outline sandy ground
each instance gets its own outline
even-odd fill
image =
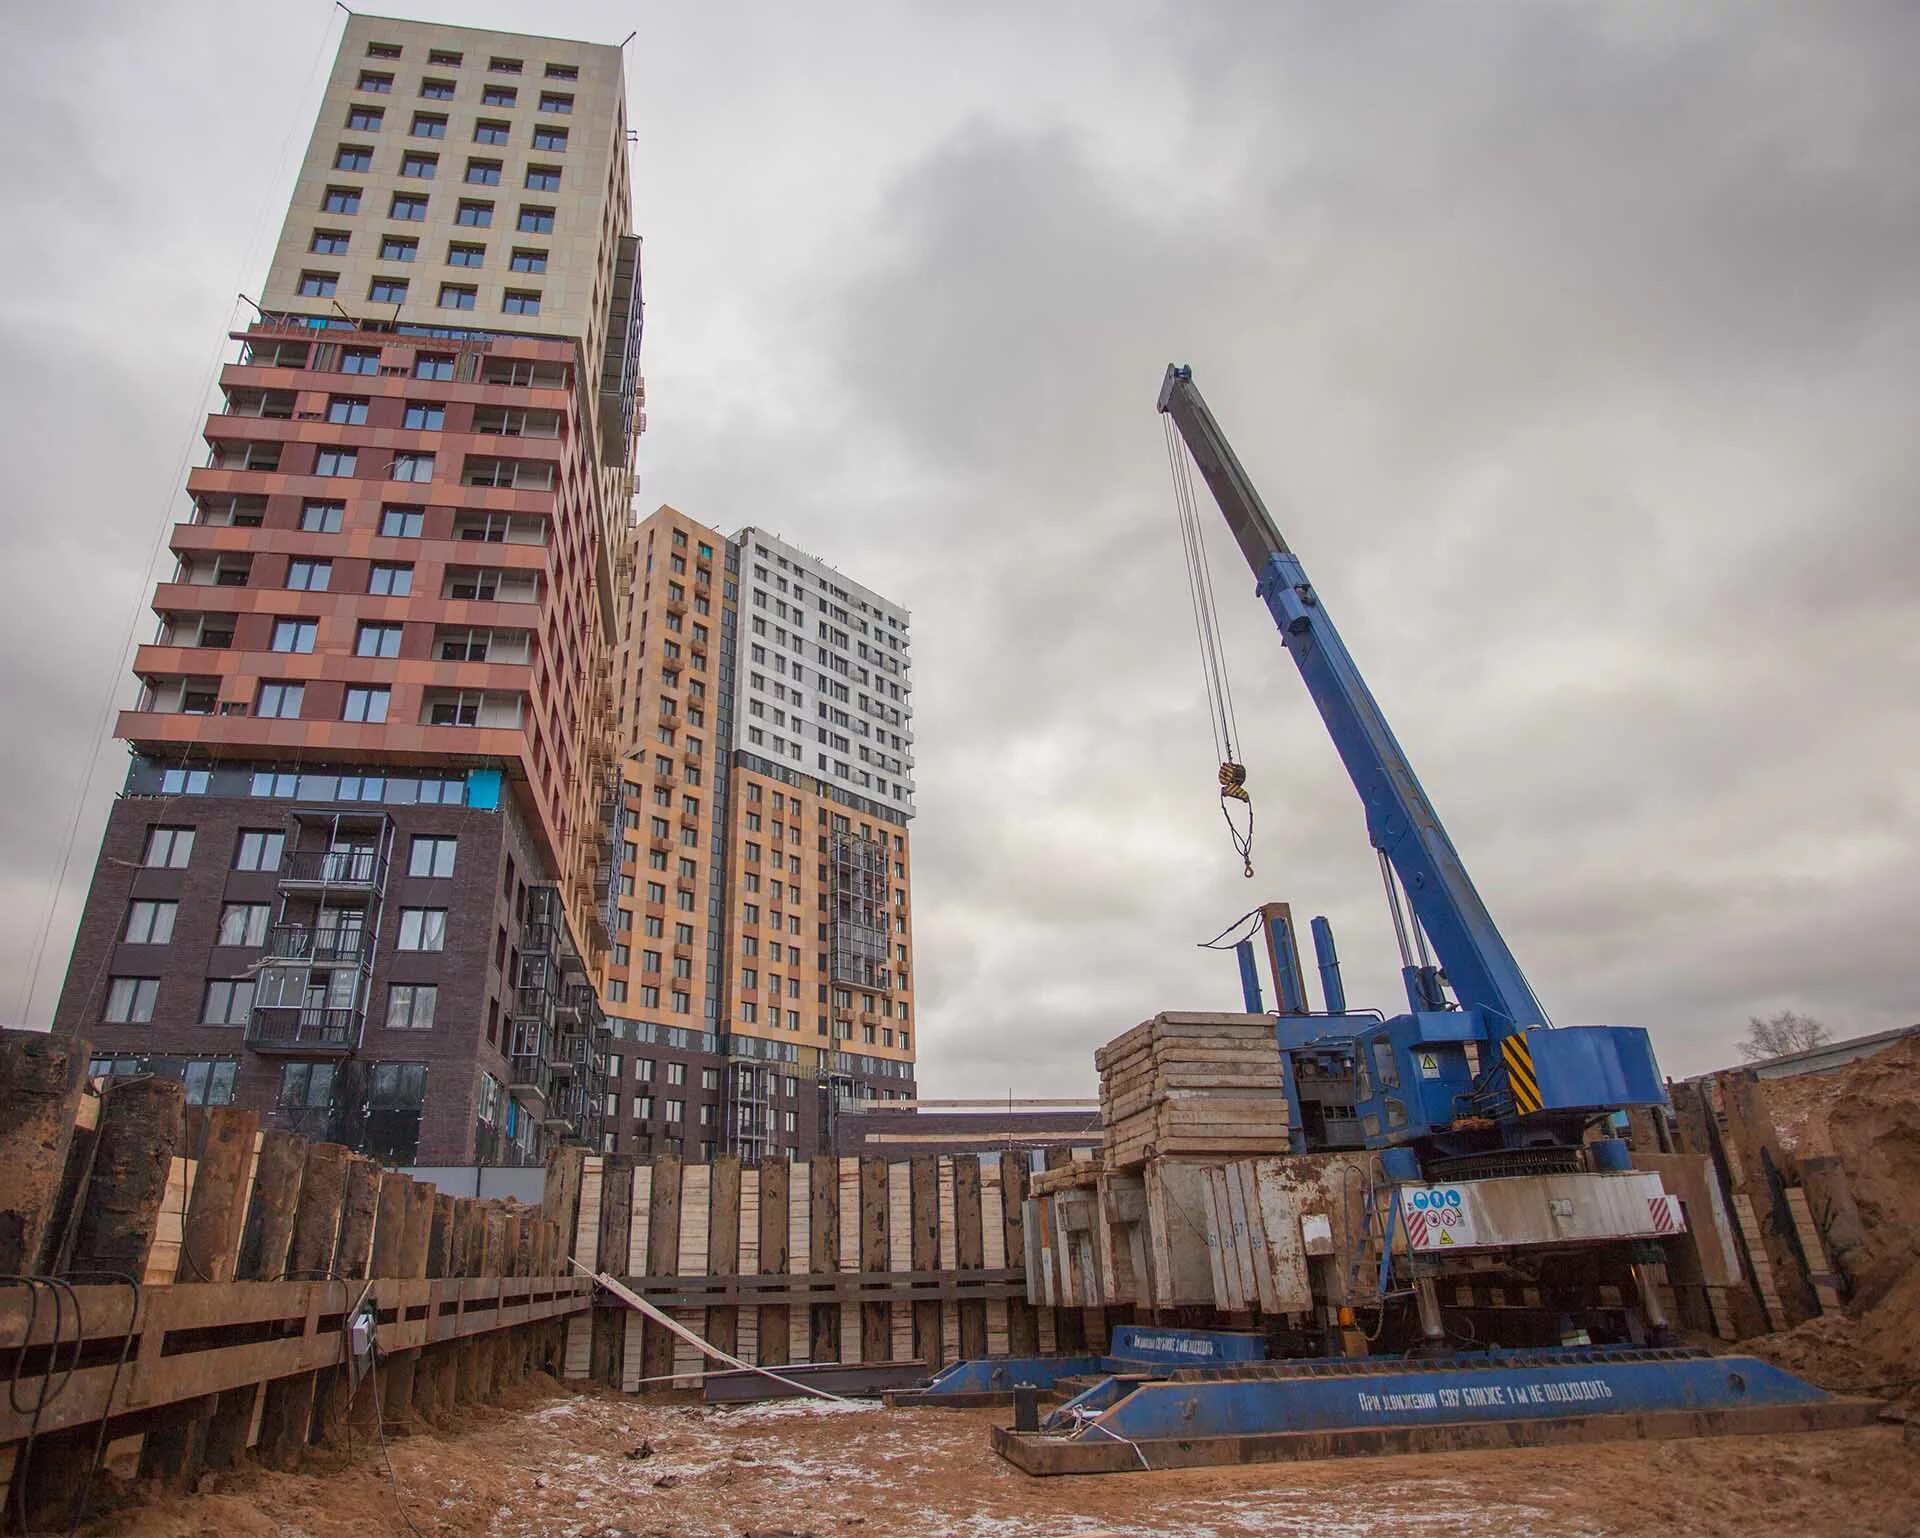
[[[1909,1538],[1920,1530],[1920,1447],[1896,1426],[1791,1437],[1741,1438],[1041,1480],[1024,1477],[987,1448],[994,1412],[900,1411],[793,1401],[726,1410],[647,1404],[600,1391],[576,1395],[551,1387],[513,1407],[469,1412],[458,1430],[391,1441],[392,1484],[376,1453],[299,1476],[252,1472],[223,1476],[201,1495],[128,1505],[90,1530],[152,1538],[398,1538],[467,1535],[509,1538],[738,1538],[745,1534],[805,1534],[817,1538],[1173,1538],[1234,1538],[1254,1534],[1331,1538],[1590,1538],[1612,1535]]]

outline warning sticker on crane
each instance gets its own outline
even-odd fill
[[[1418,1054],[1418,1067],[1422,1078],[1429,1079],[1437,1079],[1440,1075],[1440,1068],[1438,1054],[1432,1051],[1424,1051]]]
[[[1471,1211],[1464,1201],[1460,1188],[1452,1186],[1418,1186],[1401,1189],[1401,1205],[1410,1247],[1417,1252],[1459,1247],[1473,1247],[1476,1241]]]

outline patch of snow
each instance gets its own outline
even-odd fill
[[[827,1400],[813,1397],[768,1400],[727,1411],[724,1417],[725,1424],[799,1418],[813,1418],[844,1414],[877,1412],[883,1408],[877,1403],[852,1400]]]

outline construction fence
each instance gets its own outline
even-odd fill
[[[1101,1307],[1039,1308],[1027,1302],[1026,1153],[921,1155],[906,1159],[821,1157],[748,1164],[727,1155],[705,1164],[664,1157],[645,1162],[570,1149],[555,1154],[551,1187],[562,1210],[574,1210],[574,1257],[581,1266],[606,1273],[724,1352],[756,1365],[920,1363],[931,1373],[944,1363],[992,1354],[1105,1349],[1109,1327],[1131,1315]],[[568,1322],[565,1373],[639,1392],[696,1387],[711,1364],[689,1343],[660,1324],[604,1300],[598,1312]]]
[[[536,1371],[559,1368],[567,1320],[592,1308],[592,1284],[567,1265],[568,1227],[551,1210],[452,1197],[337,1146],[261,1128],[254,1111],[187,1108],[182,1083],[164,1078],[88,1080],[89,1046],[76,1038],[8,1031],[0,1033],[0,1339],[11,1387],[0,1405],[0,1482],[7,1490],[1,1526],[24,1532],[77,1525],[102,1468],[190,1489],[200,1474],[233,1466],[247,1450],[273,1468],[297,1468],[313,1446],[381,1437],[469,1402],[493,1399]],[[378,1352],[352,1349],[356,1318]]]

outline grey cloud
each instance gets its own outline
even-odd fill
[[[1243,881],[1223,836],[1153,394],[1166,361],[1188,360],[1334,612],[1555,1018],[1646,1022],[1675,1072],[1723,1062],[1747,1015],[1797,1006],[1847,1034],[1920,1019],[1902,942],[1915,901],[1916,482],[1920,101],[1911,82],[1920,13],[1884,5],[1108,6],[1097,29],[1074,7],[814,7],[802,25],[745,4],[656,19],[631,53],[650,306],[642,503],[778,530],[914,609],[920,802],[915,861],[924,1076],[928,1092],[1090,1092],[1092,1046],[1156,1008],[1232,1005],[1232,962],[1192,946],[1264,895],[1334,918],[1355,1000],[1392,1005],[1397,963],[1355,797],[1228,543],[1213,552],[1260,825],[1257,880]],[[52,40],[45,100],[112,19],[172,71],[165,92],[125,74],[128,121],[88,142],[162,258],[93,253],[99,211],[56,186],[49,216],[67,259],[38,314],[4,313],[19,345],[70,360],[9,401],[10,432],[41,458],[2,537],[16,564],[57,553],[63,523],[118,549],[151,528],[120,488],[156,485],[223,287],[196,269],[239,259],[245,216],[209,227],[186,210],[264,185],[307,59],[260,59],[258,38],[193,58],[133,10],[87,13]],[[50,625],[75,639],[6,684],[54,722],[41,743],[9,749],[4,770],[32,804],[61,799],[85,726],[54,702],[92,696],[115,605],[28,597],[4,622],[13,657]],[[88,451],[67,404],[97,397],[135,424],[127,454],[76,497],[62,468]],[[471,20],[617,38],[632,24],[611,5],[571,5],[536,20],[501,3]],[[19,869],[40,866],[49,838],[23,819],[0,830]],[[144,329],[127,273],[169,298],[160,327]],[[238,76],[245,94],[212,113],[201,102]],[[231,39],[233,12],[208,11],[206,33]],[[135,336],[131,370],[101,340]]]

